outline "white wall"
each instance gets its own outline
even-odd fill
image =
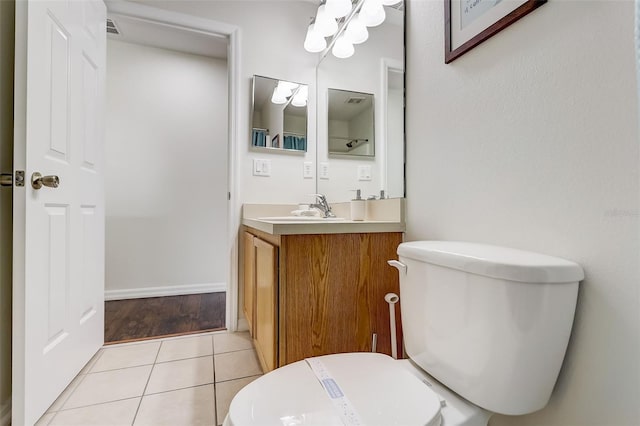
[[[402,44],[403,32],[401,26],[385,22],[381,26],[369,29],[369,38],[365,43],[355,46],[355,54],[347,59],[337,59],[330,52],[323,60],[318,69],[318,111],[327,111],[327,96],[329,88],[374,94],[375,146],[375,157],[328,156],[327,132],[328,126],[326,113],[320,113],[318,117],[318,162],[329,162],[329,179],[318,179],[318,191],[326,195],[329,201],[346,201],[354,197],[351,189],[361,189],[363,196],[379,195],[383,183],[384,163],[380,160],[384,154],[384,135],[380,118],[382,109],[381,58],[391,59],[395,61],[402,61],[403,57]],[[372,166],[372,181],[359,181],[357,171],[360,165]]]
[[[226,61],[190,54],[109,40],[107,50],[106,229],[106,292],[115,290],[202,284],[225,283],[228,259],[219,253],[226,253],[227,181],[227,118],[228,114]]]
[[[637,88],[635,76],[632,1],[552,1],[448,65],[443,64],[443,8],[441,2],[412,0],[408,1],[407,66],[407,240],[434,239],[475,241],[532,250],[574,260],[584,267],[586,278],[581,285],[573,333],[560,377],[549,405],[539,412],[523,417],[494,416],[491,425],[636,425],[640,419],[639,240],[640,205]]]
[[[8,424],[10,413],[11,387],[11,337],[12,239],[12,192],[10,188],[0,188],[0,425]],[[14,48],[14,9],[15,5],[13,1],[0,1],[0,57],[0,173],[11,173],[13,168],[13,70]]]
[[[318,55],[307,53],[302,47],[310,17],[315,15],[317,5],[305,1],[249,0],[245,1],[225,0],[211,2],[197,1],[186,2],[154,0],[145,0],[141,2],[153,7],[162,8],[234,25],[241,29],[241,85],[239,98],[242,108],[238,123],[247,138],[240,140],[238,164],[239,169],[238,196],[241,203],[294,203],[312,200],[308,195],[315,192],[315,179],[303,179],[303,161],[315,161],[315,103],[315,67]],[[309,104],[308,145],[306,154],[267,153],[250,150],[251,124],[251,79],[254,74],[281,80],[287,80],[309,85]],[[271,177],[257,177],[252,175],[252,163],[254,158],[271,160]]]
[[[404,89],[389,89],[387,100],[387,121],[388,125],[387,129],[386,154],[387,170],[394,171],[386,175],[387,182],[386,185],[389,197],[403,197],[404,195],[404,128]]]

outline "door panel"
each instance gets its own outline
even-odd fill
[[[255,323],[254,338],[256,342],[256,348],[259,359],[265,372],[271,371],[277,367],[277,337],[278,311],[277,302],[278,262],[277,255],[278,249],[273,245],[258,238],[254,238],[255,254]]]
[[[12,407],[14,424],[34,424],[103,343],[104,323],[104,186],[103,182],[104,106],[104,77],[106,57],[106,9],[102,0],[60,1],[23,0],[16,3],[16,105],[14,167],[25,171],[27,181],[24,187],[14,187],[14,257],[13,378]],[[59,187],[32,188],[30,180],[34,172],[59,176]]]

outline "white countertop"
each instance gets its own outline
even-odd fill
[[[350,203],[336,203],[332,204],[333,211],[338,217],[346,219],[324,219],[320,218],[309,220],[309,218],[291,217],[291,212],[296,209],[298,205],[286,205],[244,204],[243,209],[243,215],[242,224],[272,235],[332,234],[361,233],[405,232],[403,199],[386,199],[372,202],[367,201],[367,208],[366,221],[355,221],[348,219],[350,212]]]
[[[397,221],[364,221],[340,220],[328,220],[319,219],[316,221],[298,221],[274,220],[272,221],[267,218],[244,218],[241,224],[274,235],[292,235],[315,234],[362,233],[405,232],[405,224]]]

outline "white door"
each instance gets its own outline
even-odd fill
[[[12,418],[15,425],[33,425],[103,343],[104,323],[104,254],[103,113],[106,52],[106,7],[101,0],[16,0],[16,108],[14,169],[25,171],[25,186],[14,188],[13,374]],[[35,172],[59,178],[59,186],[35,189],[30,180]],[[53,185],[51,177],[44,183]]]

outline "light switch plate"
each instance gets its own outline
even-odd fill
[[[262,172],[262,176],[271,176],[271,160],[261,160],[263,161]]]
[[[361,181],[370,181],[372,180],[371,173],[371,166],[367,165],[361,165],[363,166],[358,166],[357,170],[358,176],[358,180]]]
[[[327,162],[321,162],[320,165],[319,174],[319,178],[322,179],[328,180],[329,178],[329,163]]]
[[[253,159],[253,176],[262,176],[267,177],[271,175],[271,160],[257,159]]]
[[[303,165],[303,178],[307,179],[312,178],[313,178],[313,162],[304,162]]]

